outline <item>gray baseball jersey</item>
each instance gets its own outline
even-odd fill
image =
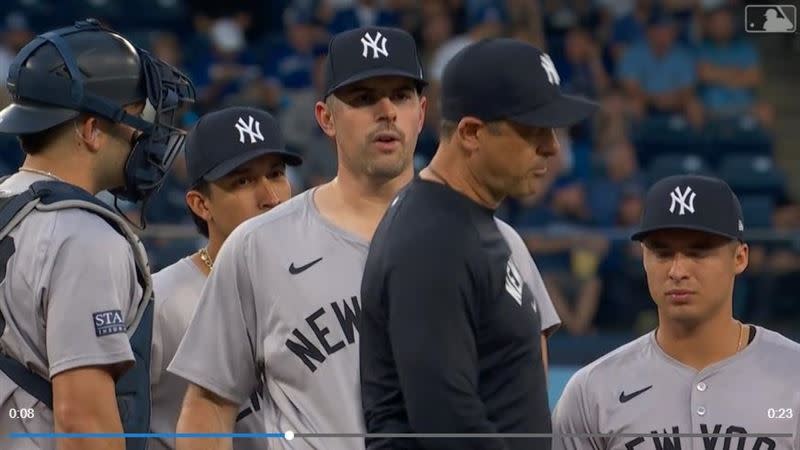
[[[195,314],[168,370],[236,403],[244,401],[262,376],[265,387],[264,416],[268,432],[338,433],[362,433],[364,429],[360,398],[357,325],[360,312],[360,286],[369,243],[334,226],[320,215],[313,201],[313,188],[270,211],[241,224],[229,237],[220,252]],[[277,439],[269,442],[274,448],[352,450],[365,448],[362,438],[296,438],[292,441]],[[539,294],[536,298],[549,303],[549,297]],[[546,320],[551,327],[557,318]]]
[[[153,285],[155,296],[155,309],[153,329],[151,369],[151,383],[152,401],[151,428],[154,433],[175,433],[184,395],[188,385],[186,381],[165,370],[172,359],[191,319],[207,278],[192,261],[190,257],[185,257],[153,275]],[[253,394],[242,407],[235,429],[235,433],[264,433],[264,422],[261,416],[261,399],[253,396],[263,394],[259,392]],[[267,439],[234,439],[234,450],[264,450],[268,448]],[[175,448],[175,438],[154,438],[149,444],[149,450],[170,450]]]
[[[553,438],[553,449],[607,449],[634,450],[661,449],[726,450],[779,450],[791,448],[792,439],[788,437],[735,437],[740,433],[777,434],[792,434],[797,426],[798,412],[793,401],[800,389],[800,345],[774,332],[758,326],[752,342],[742,351],[699,372],[666,355],[657,343],[653,331],[581,368],[567,384],[553,414],[553,433],[641,433],[645,436],[581,437]],[[651,433],[710,433],[731,435],[727,437],[687,438],[646,436]]]
[[[8,261],[5,278],[0,282],[0,308],[6,321],[6,327],[0,339],[0,350],[45,378],[51,378],[64,371],[85,366],[132,363],[134,359],[125,329],[133,322],[135,309],[143,293],[137,281],[133,254],[128,242],[97,215],[77,209],[68,209],[50,212],[33,211],[10,235],[14,239],[16,251]],[[11,432],[32,433],[54,432],[53,412],[16,385],[0,371],[0,449],[55,449],[55,439],[10,439],[6,436]],[[20,172],[7,179],[0,187],[2,191],[17,193],[26,189],[31,183],[49,178],[36,174]],[[107,327],[105,319],[123,326]]]

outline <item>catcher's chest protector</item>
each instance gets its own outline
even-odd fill
[[[139,239],[126,223],[103,202],[77,187],[58,181],[41,181],[33,183],[25,192],[9,197],[0,198],[0,281],[5,279],[8,261],[15,251],[14,239],[8,234],[33,210],[48,211],[69,208],[80,208],[98,215],[129,242],[133,251],[137,272],[137,280],[142,285],[143,296],[131,310],[137,315],[127,331],[136,363],[116,383],[116,396],[124,433],[148,433],[150,418],[150,360],[153,314],[153,301],[152,286],[146,253]],[[53,405],[51,383],[19,362],[0,353],[0,369],[19,386],[52,409]],[[127,438],[126,450],[147,450],[147,440],[143,438]],[[0,312],[0,336],[5,328],[5,320]]]

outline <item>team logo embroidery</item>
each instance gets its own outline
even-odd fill
[[[388,52],[386,48],[387,39],[380,32],[376,32],[374,39],[367,31],[361,39],[362,47],[362,56],[367,59],[370,48],[372,51],[372,58],[375,59],[379,58],[379,55],[383,55],[384,57],[388,57]]]
[[[688,210],[691,214],[695,213],[694,202],[696,195],[688,185],[682,193],[680,187],[676,187],[670,194],[671,200],[669,211],[674,214],[676,207],[679,207],[678,215],[685,215]]]
[[[506,271],[506,280],[505,284],[506,290],[519,305],[522,305],[523,285],[521,276],[516,266],[511,258],[509,258]]]
[[[540,57],[542,67],[545,71],[548,77],[548,81],[552,84],[559,85],[560,83],[560,77],[553,62],[550,57],[546,54],[542,54]]]
[[[239,133],[239,137],[240,143],[245,143],[245,133],[249,136],[251,145],[257,141],[265,141],[260,129],[260,122],[256,120],[251,116],[248,116],[248,120],[247,122],[240,116],[235,126]]]

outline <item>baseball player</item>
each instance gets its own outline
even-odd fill
[[[543,299],[549,300],[539,275],[519,235],[494,217],[495,210],[507,195],[529,195],[541,187],[549,159],[559,151],[553,128],[567,127],[589,116],[596,104],[562,94],[550,58],[531,45],[511,39],[490,39],[468,46],[451,59],[445,69],[440,87],[443,122],[439,147],[429,166],[392,202],[371,243],[362,285],[363,308],[360,328],[361,388],[367,433],[457,433],[471,436],[424,439],[368,438],[368,449],[549,449],[549,440],[473,436],[477,434],[550,432],[550,415],[539,331],[546,314],[541,305]]]
[[[554,437],[554,449],[744,449],[779,450],[792,448],[792,439],[773,434],[792,434],[797,427],[798,413],[794,400],[800,391],[800,345],[766,328],[741,322],[732,316],[732,297],[735,277],[746,269],[748,262],[748,246],[743,240],[744,226],[741,207],[736,196],[724,181],[710,177],[679,175],[660,180],[648,190],[640,228],[631,238],[642,243],[644,267],[651,295],[658,308],[659,323],[657,329],[621,347],[579,370],[567,384],[553,414],[554,433],[610,434],[606,436]],[[723,435],[692,438],[651,436],[656,433],[697,433]],[[642,434],[638,436],[614,436],[615,433]],[[758,437],[743,435],[756,432]]]
[[[265,386],[263,412],[268,432],[292,430],[298,433],[363,432],[363,424],[358,393],[358,321],[360,310],[359,288],[367,250],[374,228],[394,194],[413,177],[412,155],[424,120],[426,101],[421,92],[424,82],[414,39],[401,29],[363,27],[334,36],[329,45],[325,97],[315,107],[316,118],[323,131],[335,141],[339,165],[335,180],[307,191],[238,227],[223,244],[194,316],[168,370],[190,382],[178,425],[178,432],[228,432],[232,427],[236,411],[262,380]],[[297,438],[291,441],[271,440],[273,448],[353,450],[363,447],[363,438]],[[224,448],[227,443],[178,439],[177,449]]]
[[[207,246],[152,275],[155,298],[151,377],[152,391],[152,430],[156,433],[174,433],[187,385],[186,381],[166,371],[184,334],[220,247],[233,229],[246,220],[271,209],[291,197],[291,187],[286,174],[286,165],[298,166],[302,161],[300,157],[286,150],[278,121],[265,111],[247,107],[231,107],[204,115],[188,134],[184,154],[191,185],[186,200],[199,232],[209,240]],[[256,389],[238,413],[235,433],[265,433],[261,410],[263,392]],[[236,450],[268,448],[264,439],[241,439],[233,442]],[[175,438],[157,438],[150,444],[150,450],[175,449]]]
[[[127,39],[89,20],[36,37],[17,54],[7,80],[14,102],[0,113],[0,132],[18,136],[26,157],[19,171],[0,183],[0,265],[3,269],[0,284],[0,439],[2,449],[124,449],[124,438],[75,438],[55,440],[37,437],[10,439],[8,433],[112,433],[149,431],[149,357],[153,307],[149,269],[144,249],[127,223],[93,195],[108,189],[119,199],[144,203],[158,187],[183,145],[184,133],[176,128],[176,111],[194,99],[194,88],[183,74],[132,45]],[[127,441],[127,449],[145,449],[145,438]]]

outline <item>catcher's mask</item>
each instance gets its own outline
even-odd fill
[[[39,132],[73,119],[81,113],[89,113],[117,123],[125,124],[137,130],[124,170],[124,185],[110,190],[115,197],[115,207],[120,211],[117,199],[142,204],[141,229],[145,226],[145,207],[150,196],[159,189],[176,157],[183,147],[186,132],[177,127],[181,107],[195,101],[195,89],[188,77],[177,69],[151,55],[92,18],[67,27],[38,35],[18,53],[10,67],[7,85],[14,102],[0,113],[0,132],[18,135]],[[123,107],[134,102],[144,102],[144,109],[140,115],[129,114]]]

